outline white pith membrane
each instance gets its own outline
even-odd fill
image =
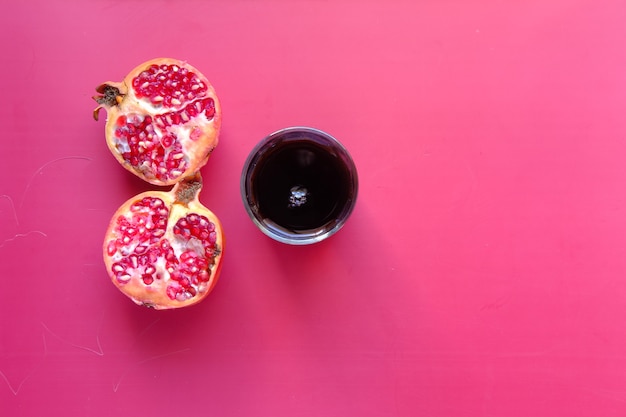
[[[183,302],[194,298],[200,298],[208,290],[214,267],[213,258],[217,252],[215,225],[202,215],[190,213],[186,207],[180,204],[173,204],[168,208],[161,197],[152,196],[153,207],[141,206],[145,199],[138,198],[130,205],[127,213],[116,216],[115,224],[107,238],[107,254],[110,259],[110,271],[118,287],[137,302],[141,304],[158,304],[157,299],[163,299],[166,295],[169,299]],[[193,236],[185,237],[175,233],[174,228],[181,218],[187,219],[195,215],[198,219],[199,225],[207,229],[213,227],[213,246],[209,245],[206,249],[201,240]],[[181,285],[181,281],[172,278],[175,273],[180,277],[192,278],[198,274],[206,274],[204,280],[188,281],[188,285]],[[176,260],[173,266],[171,257],[169,266],[167,255],[162,249],[164,244],[172,250]],[[204,262],[204,272],[196,267],[195,262]],[[147,284],[143,278],[146,273],[153,277]],[[157,212],[156,225],[153,212]],[[168,222],[164,230],[163,222]],[[211,255],[205,252],[210,249]],[[129,229],[137,229],[134,233]]]

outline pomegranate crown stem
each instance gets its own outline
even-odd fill
[[[176,197],[176,202],[186,205],[191,201],[195,199],[199,193],[201,189],[203,184],[201,175],[198,171],[180,181],[174,186],[173,191]]]
[[[97,87],[96,91],[98,94],[91,97],[100,105],[94,110],[93,117],[97,122],[99,115],[99,110],[103,107],[111,107],[115,105],[119,105],[122,101],[124,96],[120,91],[118,87],[105,83]]]

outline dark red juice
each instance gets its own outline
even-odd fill
[[[255,174],[251,179],[252,185],[252,195],[258,206],[258,212],[261,218],[269,220],[289,231],[296,232],[321,228],[338,217],[348,201],[353,197],[351,194],[352,186],[349,169],[342,158],[327,147],[310,140],[295,140],[281,143],[266,151],[257,162]]]

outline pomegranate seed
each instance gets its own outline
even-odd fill
[[[149,260],[147,255],[140,255],[142,256],[138,256],[138,262],[140,266],[144,266],[145,267],[148,263]]]
[[[197,114],[197,110],[193,102],[185,108],[185,110],[187,114],[190,118],[195,117]]]
[[[117,275],[116,277],[120,283],[126,283],[130,281],[131,277],[130,275],[126,274],[120,274],[122,275]]]
[[[204,270],[202,270],[198,275],[198,280],[201,282],[208,282],[210,279],[210,275],[208,271]]]
[[[164,147],[171,147],[174,142],[174,137],[171,135],[166,135],[162,138],[161,143],[163,146]]]
[[[175,160],[171,159],[171,157],[169,157],[166,163],[167,168],[172,169],[177,167],[178,166],[178,162]]]
[[[203,270],[208,268],[208,263],[206,259],[198,256],[197,263],[198,268],[203,269]]]
[[[177,295],[179,291],[179,289],[174,287],[175,286],[171,285],[167,287],[166,292],[167,295],[170,299],[175,300],[177,299]]]
[[[107,246],[107,253],[109,256],[113,256],[117,250],[117,248],[116,241],[113,240],[109,242]]]
[[[156,262],[160,255],[160,254],[157,248],[154,248],[149,251],[148,256],[149,261],[153,264]]]

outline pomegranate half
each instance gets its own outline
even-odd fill
[[[106,232],[103,247],[104,263],[114,285],[137,304],[157,309],[167,309],[183,307],[197,303],[207,296],[217,282],[221,266],[224,244],[222,227],[218,218],[198,201],[198,195],[202,185],[201,175],[197,174],[173,186],[171,192],[151,191],[142,193],[128,200],[115,213]]]
[[[94,118],[98,120],[99,110],[103,108],[107,111],[105,134],[108,147],[119,162],[128,170],[148,182],[157,185],[173,185],[181,179],[198,171],[207,161],[210,154],[217,145],[221,119],[221,107],[214,89],[205,76],[192,66],[182,61],[169,58],[158,58],[139,65],[128,74],[122,82],[107,82],[95,88],[98,94],[92,98],[100,105],[94,110]]]

